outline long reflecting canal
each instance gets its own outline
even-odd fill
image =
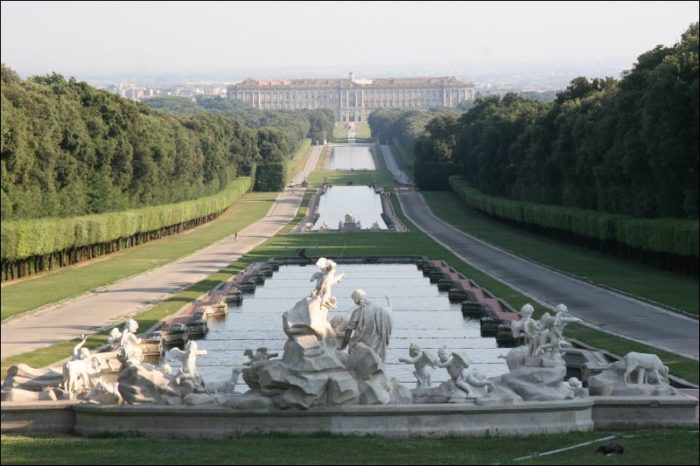
[[[460,351],[472,359],[475,370],[491,377],[507,372],[505,361],[496,357],[508,350],[497,348],[495,338],[481,338],[478,319],[464,318],[459,304],[450,304],[446,293],[440,291],[412,264],[338,265],[337,273],[345,273],[344,280],[333,287],[333,293],[338,299],[338,308],[328,314],[329,320],[338,315],[349,317],[347,313],[355,307],[350,297],[353,290],[359,288],[366,290],[368,300],[385,306],[387,294],[391,299],[393,310],[393,331],[388,349],[386,365],[388,374],[413,388],[415,384],[412,365],[399,363],[398,358],[408,356],[409,345],[413,342],[435,354],[443,344],[453,351]],[[206,338],[197,342],[210,353],[198,359],[198,367],[205,380],[225,381],[229,379],[232,367],[248,360],[242,355],[245,349],[254,349],[264,346],[281,356],[286,337],[282,329],[282,314],[312,290],[311,275],[318,270],[314,265],[300,266],[289,265],[282,267],[251,295],[246,295],[241,306],[231,306],[226,319],[209,321],[210,330]],[[446,369],[431,369],[433,383],[448,380]],[[242,378],[238,390],[246,390]]]
[[[375,192],[373,188],[366,186],[331,186],[320,198],[318,208],[319,217],[311,230],[318,230],[324,225],[330,230],[339,230],[339,222],[343,222],[346,214],[350,214],[355,220],[359,222],[362,229],[371,229],[375,222],[381,230],[386,230],[387,226],[382,217],[382,207],[380,195]]]
[[[371,145],[348,144],[350,145],[334,145],[330,159],[329,168],[332,170],[364,170],[373,171],[377,169],[370,149]]]

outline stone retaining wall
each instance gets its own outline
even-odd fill
[[[594,426],[591,416],[592,399],[552,402],[532,402],[506,406],[434,405],[345,406],[318,408],[306,411],[297,410],[247,411],[222,408],[155,406],[110,406],[76,405],[76,434],[88,436],[103,433],[118,433],[135,432],[156,437],[222,438],[253,433],[305,433],[320,432],[361,435],[369,434],[393,437],[514,435],[547,434],[592,430]]]

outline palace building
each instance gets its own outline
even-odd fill
[[[475,92],[474,85],[452,77],[355,79],[351,72],[348,79],[270,79],[264,80],[250,79],[228,87],[228,98],[241,100],[256,108],[263,110],[284,110],[325,108],[334,110],[336,121],[365,121],[372,110],[384,108],[424,109],[436,107],[455,107],[461,102],[474,99]]]

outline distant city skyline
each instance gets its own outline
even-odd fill
[[[698,21],[698,2],[554,2],[392,3],[318,2],[270,3],[240,2],[232,3],[2,2],[2,61],[24,76],[54,72],[86,79],[116,78],[136,81],[199,78],[234,81],[250,77],[341,77],[352,71],[361,77],[440,75],[456,75],[468,79],[528,79],[535,76],[567,79],[574,75],[616,75],[632,66],[637,56],[659,44],[671,47],[692,22]]]

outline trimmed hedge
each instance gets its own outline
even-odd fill
[[[108,243],[143,233],[152,232],[198,219],[205,218],[223,211],[250,189],[251,181],[250,177],[239,177],[218,194],[184,202],[104,214],[99,214],[68,218],[45,218],[1,222],[1,256],[3,261],[16,261],[37,256],[46,256],[53,253],[81,247]]]
[[[512,221],[546,228],[559,230],[606,242],[616,242],[637,249],[686,257],[699,257],[699,221],[676,219],[642,219],[596,211],[518,201],[489,196],[474,188],[461,176],[450,176],[449,183],[454,192],[470,206],[491,215]]]

